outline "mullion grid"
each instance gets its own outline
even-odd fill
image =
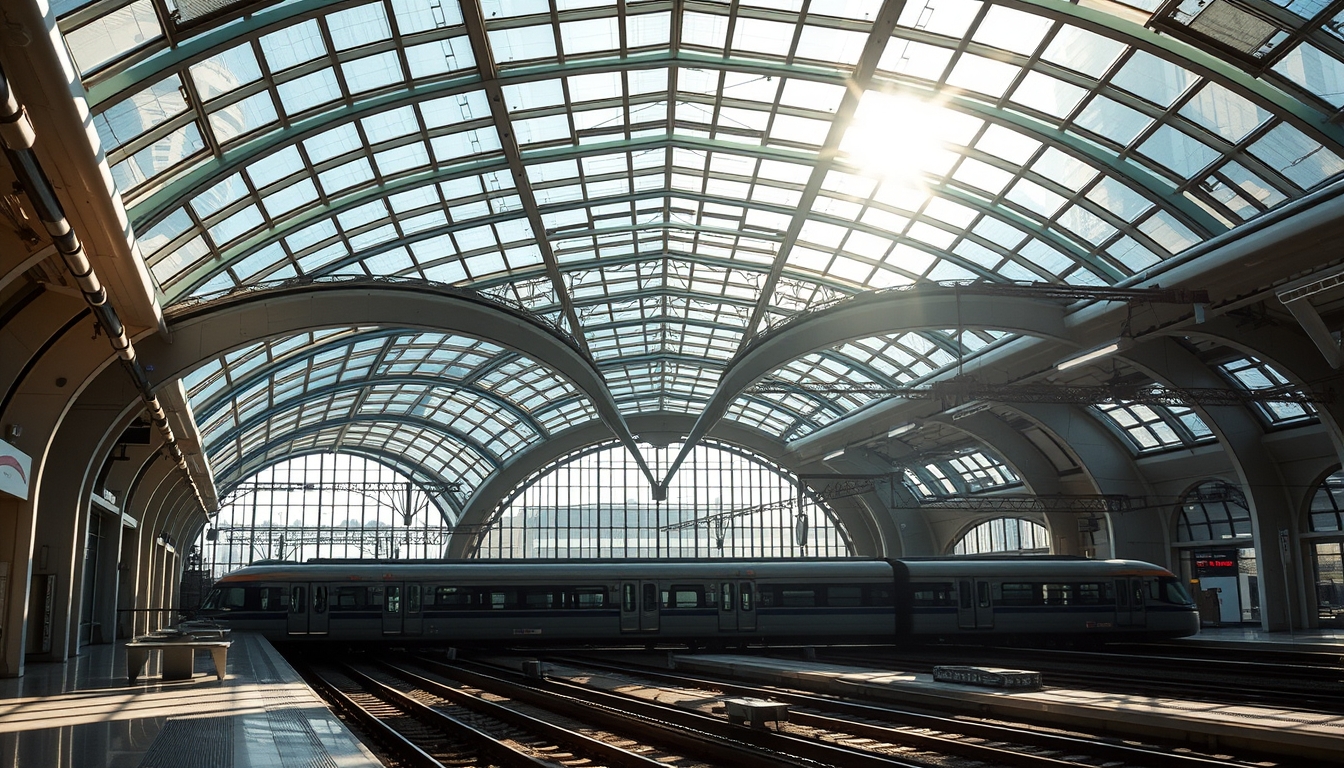
[[[205,570],[216,578],[259,559],[281,558],[301,562],[311,558],[430,558],[442,556],[442,549],[436,542],[446,542],[452,527],[437,519],[432,506],[420,512],[411,527],[422,529],[407,552],[405,535],[411,533],[398,513],[386,503],[386,497],[372,498],[363,493],[321,487],[333,483],[366,483],[415,482],[410,478],[382,463],[350,454],[319,453],[301,456],[263,468],[239,484],[256,483],[317,484],[318,490],[259,490],[227,497],[213,524],[213,539],[205,531],[198,542]],[[298,546],[291,539],[282,546],[274,527],[288,526],[297,518],[305,532]],[[337,535],[346,538],[352,529],[366,533],[353,544],[337,544]],[[228,537],[219,535],[232,528],[242,529],[239,543],[230,546]],[[267,530],[259,539],[258,528]]]
[[[802,508],[810,526],[805,553],[795,542],[797,484],[788,473],[739,449],[728,449],[711,441],[696,448],[673,479],[667,503],[654,503],[641,471],[622,446],[609,444],[581,450],[533,473],[498,509],[478,535],[474,555],[481,558],[678,557],[764,557],[843,556],[852,554],[846,538],[816,501],[808,496]],[[678,445],[646,450],[651,467],[668,467]],[[725,538],[722,551],[717,544],[720,533]],[[736,514],[754,507],[755,512]]]

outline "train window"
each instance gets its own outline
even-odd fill
[[[870,586],[866,588],[867,605],[874,606],[890,606],[894,605],[894,589],[884,586]],[[951,584],[946,585],[950,590]]]
[[[385,594],[386,598],[384,606],[385,613],[399,613],[401,609],[401,586],[390,585],[385,588]]]
[[[657,611],[659,606],[657,585],[650,583],[643,584],[643,610],[647,612]]]
[[[1129,593],[1127,588],[1125,579],[1120,579],[1116,582],[1118,602],[1119,606],[1126,608],[1129,606]]]
[[[629,613],[636,611],[635,585],[630,583],[625,583],[622,589],[622,611]]]
[[[1044,604],[1055,606],[1068,605],[1072,603],[1073,588],[1071,584],[1052,584],[1048,583],[1043,585],[1044,589]]]
[[[306,613],[307,606],[306,599],[306,588],[301,585],[296,585],[291,588],[290,612],[294,614],[301,614]]]
[[[343,611],[356,610],[364,603],[363,596],[364,587],[337,587],[331,607],[332,611]]]
[[[996,597],[999,604],[1009,606],[1027,606],[1039,604],[1040,585],[1031,583],[1010,583],[1006,582],[995,586]],[[983,594],[987,585],[982,582],[977,585]],[[982,593],[981,606],[987,605]]]
[[[285,589],[281,587],[267,587],[259,589],[259,609],[263,611],[282,611],[286,609],[287,605],[285,598]]]
[[[437,586],[434,591],[434,600],[436,604],[447,610],[461,610],[473,608],[479,604],[477,590],[471,588],[447,586]]]
[[[742,582],[739,587],[740,603],[740,610],[746,612],[753,611],[753,590],[751,582]]]
[[[1153,590],[1153,599],[1176,605],[1188,605],[1194,602],[1189,597],[1189,593],[1184,591],[1186,587],[1172,577],[1159,577],[1156,581],[1149,582]]]
[[[607,591],[604,587],[575,587],[565,588],[562,594],[563,606],[567,608],[590,609],[599,609],[605,607]]]
[[[919,607],[952,606],[956,605],[952,583],[940,582],[938,583],[915,583],[911,585],[912,593],[912,606]],[[968,588],[963,596],[969,607],[970,593]]]
[[[407,586],[407,613],[419,613],[421,610],[421,586],[417,584]]]
[[[316,586],[314,589],[314,611],[320,614],[326,612],[328,604],[328,588],[325,586]]]
[[[983,608],[991,606],[990,596],[989,583],[985,582],[977,582],[977,588],[978,606]]]
[[[384,603],[384,587],[370,587],[367,591],[368,605],[376,608],[381,609]]]
[[[507,607],[511,604],[516,604],[516,601],[511,601],[509,592],[501,590],[489,591],[487,604],[490,609],[495,610],[503,609]]]
[[[555,593],[550,589],[546,588],[523,589],[522,598],[522,607],[529,609],[547,609],[556,607]]]
[[[735,602],[733,598],[733,585],[729,582],[725,582],[720,585],[720,606],[722,611],[733,611]]]
[[[1084,583],[1075,585],[1076,602],[1083,605],[1115,605],[1115,596],[1110,582],[1102,583]]]
[[[813,589],[790,586],[779,587],[777,604],[784,607],[812,607],[817,605],[816,594]]]
[[[971,582],[962,580],[959,584],[959,605],[961,609],[970,609],[973,607],[972,602]]]
[[[203,607],[207,609],[234,610],[243,608],[245,604],[245,589],[240,587],[231,587],[213,591]]]
[[[863,604],[863,590],[861,586],[830,586],[826,588],[826,605],[832,607],[856,607]]]
[[[672,585],[669,592],[664,592],[663,608],[699,608],[704,605],[705,597],[703,585]]]

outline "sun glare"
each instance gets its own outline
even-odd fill
[[[862,99],[839,147],[862,173],[891,181],[898,181],[922,189],[924,172],[944,151],[939,129],[942,111],[936,105],[907,96],[868,91]]]

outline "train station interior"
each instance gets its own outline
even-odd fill
[[[257,561],[465,559],[785,559],[1051,555],[1144,561],[1172,571],[1189,592],[1205,634],[1233,640],[1337,644],[1344,628],[1344,43],[1344,0],[3,0],[0,11],[0,679],[0,765],[174,765],[167,741],[196,739],[170,713],[193,699],[180,685],[131,702],[123,645],[174,625],[222,575]],[[75,683],[111,686],[97,707],[149,729],[84,737],[69,710],[43,722],[45,696],[77,697]],[[251,701],[249,733],[290,728],[280,706],[243,685],[203,693],[203,712]],[[255,643],[232,657],[296,702],[311,694]]]

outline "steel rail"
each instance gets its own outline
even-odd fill
[[[403,680],[458,705],[540,735],[591,756],[597,756],[614,764],[634,768],[666,768],[666,763],[630,751],[512,709],[499,703],[480,698],[386,661],[379,661],[378,665]]]
[[[1022,729],[878,705],[843,701],[816,694],[726,681],[700,676],[590,660],[581,657],[563,660],[570,664],[641,676],[689,687],[712,687],[734,695],[767,696],[779,701],[819,710],[891,722],[930,730],[958,733],[983,739],[1087,755],[1091,757],[1159,768],[1225,768],[1226,762],[1202,757],[1157,751],[1126,744],[1092,741],[1082,738]],[[946,741],[941,737],[896,731],[870,737],[893,741],[900,740],[923,749],[920,740],[929,739],[930,749],[971,757],[975,745],[959,740]],[[790,720],[804,725],[791,711]],[[834,720],[823,716],[816,716],[819,722]],[[1004,755],[992,759],[1004,761]],[[1076,766],[1084,763],[1066,762]]]
[[[673,744],[699,757],[722,761],[729,765],[768,768],[791,765],[815,767],[817,763],[855,768],[928,768],[924,764],[804,738],[731,724],[727,720],[688,710],[550,680],[535,681],[528,685],[466,668],[467,662],[447,664],[417,657],[417,662],[442,674],[494,692],[507,691],[510,697],[546,708],[563,707],[583,709],[585,718],[602,718],[616,727],[627,728],[636,723],[658,728],[657,740]],[[510,674],[504,670],[491,671]]]

